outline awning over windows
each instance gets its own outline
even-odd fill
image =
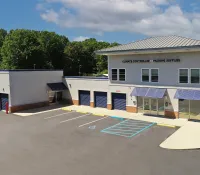
[[[134,88],[134,89],[131,94],[131,96],[138,96],[143,97],[158,98],[163,98],[166,91],[166,89],[156,88],[149,88],[138,87]]]
[[[175,97],[173,98],[178,99],[193,100],[200,100],[200,90],[192,90],[182,89],[178,89],[176,92]]]
[[[47,85],[51,90],[52,91],[63,91],[67,89],[68,89],[65,85],[64,83],[60,82],[58,83],[47,83]]]

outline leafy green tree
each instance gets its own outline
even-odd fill
[[[22,29],[17,29],[19,30],[12,30],[6,37],[3,44],[1,51],[2,58],[1,67],[4,69],[32,69],[35,63],[36,64],[41,68],[44,64],[44,60],[42,58],[42,52],[39,47],[40,43],[38,41],[38,35],[39,33],[35,31],[26,30]]]
[[[58,35],[52,32],[45,32],[47,31],[42,32],[30,30],[19,29],[17,30],[11,30],[9,34],[7,35],[5,39],[1,50],[2,60],[1,64],[1,68],[6,69],[33,69],[35,64],[35,68],[40,69],[47,68],[62,69],[63,67],[64,49],[68,41],[66,37]]]
[[[4,40],[7,34],[7,31],[3,29],[0,29],[0,49],[2,47]]]
[[[40,44],[40,49],[42,50],[44,59],[46,60],[45,68],[61,69],[63,68],[64,60],[64,49],[69,41],[67,37],[56,34],[55,32],[41,31],[38,39]]]
[[[5,39],[6,35],[7,35],[7,31],[3,29],[0,29],[0,62],[1,60],[1,48]]]
[[[64,52],[65,54],[65,65],[64,74],[67,75],[87,75],[99,73],[103,71],[107,70],[107,57],[105,56],[96,56],[94,52],[97,50],[101,49],[118,45],[117,43],[109,44],[111,43],[104,42],[100,42],[93,38],[80,42],[72,42],[67,45]]]

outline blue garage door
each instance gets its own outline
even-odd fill
[[[6,110],[6,104],[8,101],[8,94],[1,94],[1,108],[2,110]]]
[[[80,105],[90,106],[90,91],[79,91],[79,99]]]
[[[112,93],[112,109],[125,110],[126,110],[126,94]]]
[[[95,102],[95,107],[107,108],[107,92],[94,92]]]

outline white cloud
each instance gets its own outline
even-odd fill
[[[73,41],[86,41],[84,40],[89,39],[89,37],[81,36],[74,38]]]
[[[167,35],[172,34],[183,35],[193,37],[200,38],[200,13],[194,12],[184,12],[180,5],[175,3],[175,0],[87,0],[87,2],[84,0],[43,0],[45,8],[40,10],[42,19],[46,21],[55,23],[60,26],[67,28],[84,28],[90,30],[94,33],[101,34],[104,32],[109,32],[122,31],[138,33],[150,36],[155,35]],[[53,8],[55,3],[58,3],[63,7],[58,10]]]

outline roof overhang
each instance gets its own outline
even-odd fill
[[[106,56],[113,55],[130,55],[137,54],[135,55],[144,54],[151,54],[168,53],[177,53],[194,52],[200,52],[200,46],[196,47],[188,47],[172,48],[167,48],[151,49],[135,50],[126,50],[110,51],[96,51],[95,54],[98,55],[108,55]]]
[[[60,82],[56,83],[47,83],[48,88],[52,91],[63,91],[68,89],[64,83],[63,82]]]

